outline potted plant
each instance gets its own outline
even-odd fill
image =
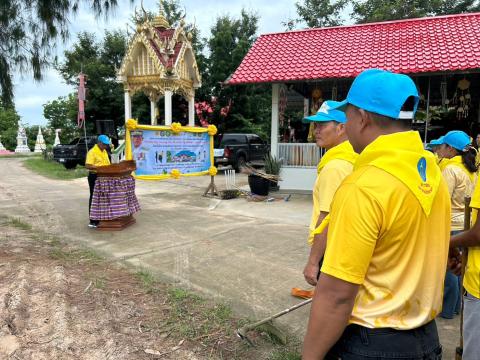
[[[280,173],[281,165],[282,162],[275,157],[270,154],[267,154],[264,159],[265,165],[265,173],[269,175],[273,175],[275,179],[273,179],[269,181],[270,189],[272,191],[277,191],[279,190],[278,181],[278,177]]]

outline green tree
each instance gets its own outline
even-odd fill
[[[111,9],[117,6],[117,0],[64,0],[60,1],[46,0],[2,0],[0,6],[0,96],[5,106],[11,106],[13,102],[13,89],[12,76],[15,71],[25,72],[31,71],[35,80],[41,80],[44,69],[51,63],[51,58],[56,45],[60,41],[65,41],[68,37],[68,28],[71,18],[75,14],[82,3],[90,7],[95,16],[108,15]]]
[[[287,30],[291,30],[300,24],[305,24],[310,28],[334,26],[342,25],[340,14],[349,1],[347,0],[339,0],[335,1],[327,0],[305,0],[302,2],[296,2],[295,4],[298,16],[300,16],[297,19],[291,20],[284,24],[287,28]]]
[[[220,132],[231,131],[256,132],[264,136],[268,134],[270,123],[270,92],[265,85],[224,86],[224,82],[237,68],[252,45],[256,38],[258,15],[242,11],[240,17],[236,19],[228,16],[219,16],[211,30],[211,35],[208,41],[209,54],[206,75],[203,80],[204,100],[209,100],[213,96],[216,101],[215,108],[211,121],[218,126]],[[226,117],[221,115],[221,109],[231,104],[230,111]]]
[[[16,140],[17,134],[20,118],[16,111],[13,107],[5,107],[0,104],[0,129],[1,141],[4,146],[7,150],[14,150],[17,144]]]
[[[372,0],[365,1],[354,1],[352,14],[358,23],[364,23],[381,21],[396,20],[429,16],[434,16],[461,13],[480,11],[480,3],[476,0],[409,0],[405,1],[397,0],[392,1]]]
[[[43,105],[44,110],[43,111],[44,118],[47,119],[47,130],[44,135],[47,144],[54,144],[55,129],[62,129],[59,136],[62,144],[68,143],[80,135],[80,131],[77,126],[77,111],[78,107],[77,103],[77,99],[73,93],[65,97],[60,97]]]
[[[117,31],[112,32],[106,32],[102,41],[97,41],[94,34],[85,32],[78,35],[78,40],[71,50],[65,51],[65,61],[57,66],[57,68],[67,83],[71,85],[78,86],[78,74],[82,72],[87,75],[87,95],[85,111],[87,122],[91,127],[95,124],[95,120],[100,120],[109,119],[114,120],[116,126],[122,126],[124,122],[124,96],[122,84],[119,84],[116,80],[116,69],[119,68],[126,51],[126,39],[124,33]]]

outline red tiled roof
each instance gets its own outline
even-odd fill
[[[480,13],[474,13],[376,23],[348,26],[313,29],[263,35],[258,38],[237,69],[226,83],[231,84],[290,81],[329,78],[351,78],[367,68],[379,68],[404,73],[423,73],[480,69]]]

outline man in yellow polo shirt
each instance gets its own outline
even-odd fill
[[[357,76],[339,109],[345,109],[347,117],[346,130],[350,142],[359,156],[355,163],[353,173],[344,180],[335,194],[331,209],[326,253],[313,301],[303,349],[304,360],[323,359],[441,359],[441,348],[434,319],[442,309],[442,288],[447,262],[450,225],[450,198],[447,187],[433,155],[424,149],[419,134],[409,129],[417,108],[419,97],[415,84],[408,76],[377,69],[369,69]]]
[[[99,135],[97,144],[93,148],[89,150],[86,157],[85,166],[89,171],[88,180],[90,192],[89,203],[89,215],[91,207],[92,198],[97,177],[96,170],[99,167],[103,166],[110,165],[110,160],[106,149],[110,147],[110,139],[105,135]],[[96,228],[98,224],[98,221],[90,219],[89,226],[91,228]]]
[[[466,291],[464,298],[463,321],[463,352],[462,359],[467,360],[477,360],[480,355],[480,263],[480,217],[478,217],[478,212],[480,208],[480,184],[477,183],[471,199],[470,207],[473,208],[472,219],[474,224],[471,229],[451,238],[450,246],[453,248],[461,247],[468,248],[468,255],[463,282],[463,286]]]
[[[318,174],[313,191],[313,208],[308,239],[308,243],[311,247],[310,254],[303,273],[306,281],[311,285],[315,286],[319,275],[319,271],[325,250],[327,238],[327,228],[320,234],[314,235],[314,230],[323,220],[328,215],[333,197],[336,191],[345,177],[351,173],[353,169],[353,164],[358,155],[353,150],[352,146],[348,141],[345,129],[346,117],[344,111],[334,110],[330,109],[338,104],[338,102],[332,101],[325,101],[316,114],[305,118],[303,122],[313,122],[316,142],[319,147],[327,150],[317,167]]]

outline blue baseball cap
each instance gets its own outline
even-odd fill
[[[108,136],[104,135],[99,135],[98,137],[98,141],[106,145],[110,145],[110,140]]]
[[[303,118],[303,122],[326,122],[333,121],[344,124],[347,120],[344,112],[340,110],[333,109],[340,103],[332,100],[328,100],[323,103],[318,111],[315,115]]]
[[[431,143],[435,142],[434,146],[435,145],[439,145],[446,144],[460,151],[465,151],[470,144],[471,146],[471,139],[465,132],[456,130],[457,131],[451,131],[446,134],[438,139],[432,141]]]
[[[346,106],[350,104],[367,111],[389,117],[395,119],[413,119],[418,106],[419,98],[418,91],[412,79],[406,75],[394,73],[379,69],[368,69],[359,74],[355,79],[352,84],[345,100],[341,102],[335,109],[341,110],[345,110]],[[403,106],[409,97],[414,97],[414,106],[413,111],[402,111]]]
[[[432,146],[438,146],[442,144],[443,143],[442,140],[443,142],[443,137],[439,137],[441,138],[435,139],[430,141],[429,145]]]

